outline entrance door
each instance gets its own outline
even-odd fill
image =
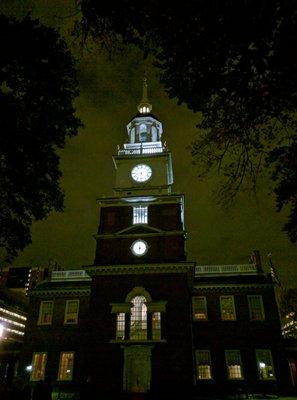
[[[150,389],[151,377],[151,347],[147,346],[137,345],[126,347],[124,349],[124,362],[123,385],[123,389],[128,392],[146,392]]]

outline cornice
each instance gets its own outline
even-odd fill
[[[96,198],[99,204],[104,204],[104,206],[113,206],[116,204],[120,206],[130,206],[134,204],[140,203],[144,203],[148,205],[153,204],[176,203],[180,203],[184,201],[184,194],[180,193],[175,193],[171,194],[146,195],[135,196],[137,195],[129,196],[107,197]]]
[[[230,291],[235,289],[239,290],[252,289],[270,289],[274,287],[273,283],[233,283],[235,284],[229,283],[217,283],[219,284],[214,284],[194,285],[194,290],[197,289],[200,291],[210,291],[208,290],[215,291],[219,291],[223,290],[226,291]]]
[[[43,290],[39,289],[30,291],[30,296],[33,297],[62,297],[71,295],[80,296],[80,297],[85,296],[89,296],[91,293],[91,289],[73,289],[75,288],[68,289],[64,287],[63,288],[57,289],[58,288],[52,289],[48,288]]]
[[[93,276],[112,275],[124,275],[147,274],[152,274],[175,273],[190,273],[192,276],[194,272],[195,263],[185,263],[177,264],[172,263],[168,264],[152,264],[120,265],[96,266],[89,266],[85,267],[85,268],[89,275]]]
[[[170,236],[174,236],[178,235],[182,236],[186,236],[186,232],[183,230],[175,230],[173,231],[169,231],[151,232],[147,232],[127,233],[119,233],[121,232],[110,234],[95,234],[92,236],[96,239],[101,239],[130,238],[143,237]]]

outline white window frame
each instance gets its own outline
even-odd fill
[[[65,308],[64,319],[64,324],[67,325],[73,325],[78,324],[78,320],[79,310],[80,303],[79,299],[70,299],[66,300]],[[69,304],[72,302],[76,302],[77,304],[77,308],[76,317],[75,321],[67,321],[67,316],[69,313]]]
[[[265,320],[265,315],[263,301],[262,295],[248,295],[247,297],[248,301],[249,311],[249,315],[250,321],[261,321]],[[253,312],[254,312],[252,308],[252,299],[255,298],[256,296],[259,300],[260,307],[261,313],[261,318],[253,318]]]
[[[73,377],[73,373],[74,361],[75,352],[73,351],[64,351],[60,353],[59,367],[57,380],[60,381],[72,381]],[[62,363],[63,355],[67,355],[68,354],[72,354],[72,363],[69,377],[67,378],[60,377],[60,376],[62,372]]]
[[[244,378],[242,365],[241,354],[240,350],[234,349],[226,349],[225,352],[225,357],[227,372],[229,381],[230,380],[243,380]],[[231,366],[239,366],[240,368],[240,377],[237,377],[231,376],[230,369]],[[237,359],[237,363],[234,363],[233,359]]]
[[[126,318],[126,313],[122,312],[120,312],[116,314],[116,340],[125,340],[125,336]]]
[[[41,301],[40,304],[39,310],[38,325],[50,325],[52,324],[53,312],[53,307],[54,303],[53,300]],[[46,322],[43,321],[43,314],[44,316],[43,308],[46,303],[49,304],[51,304],[51,308],[50,321]]]
[[[207,306],[207,300],[206,296],[194,296],[193,295],[192,300],[193,320],[198,321],[207,321],[208,319]],[[202,316],[205,315],[205,317]]]
[[[235,306],[234,297],[233,295],[224,295],[220,296],[220,304],[221,320],[224,321],[236,321],[237,319]],[[234,318],[224,318],[223,311],[222,302],[224,298],[231,298],[232,302],[232,305]]]
[[[259,379],[265,381],[271,381],[276,380],[275,372],[274,367],[272,353],[270,349],[256,349],[255,352]],[[269,377],[269,372],[266,368],[265,362],[263,362],[264,358],[265,360],[269,359],[269,364],[271,364],[267,367],[271,368],[271,370],[272,376],[270,376]],[[266,377],[265,378],[263,374],[265,370],[265,375],[267,374],[268,376]],[[259,364],[263,363],[264,365],[262,366]],[[264,356],[263,358],[263,354],[265,354]]]
[[[210,350],[204,349],[198,349],[195,351],[196,361],[196,374],[197,380],[201,381],[202,380],[206,381],[211,380],[213,379],[212,375],[212,371],[211,354]],[[209,377],[207,378],[199,377],[199,366],[203,367],[207,366],[208,367]],[[199,354],[203,354],[204,352],[204,356],[207,355],[208,361],[208,363],[203,364],[199,363]]]
[[[30,381],[36,381],[43,380],[45,376],[45,372],[47,360],[47,352],[34,352],[32,356],[32,361],[31,366],[32,364],[32,369],[30,377]],[[34,376],[36,375],[35,367],[36,369],[35,362],[35,357],[39,355],[41,355],[45,356],[44,365],[43,364],[42,374],[38,376]]]
[[[148,222],[148,206],[139,205],[137,206],[133,206],[133,223],[134,225],[139,224],[147,224]]]

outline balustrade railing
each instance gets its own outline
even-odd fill
[[[223,274],[255,274],[258,272],[257,267],[255,264],[242,264],[240,265],[208,265],[196,266],[195,271],[195,275],[202,275]]]

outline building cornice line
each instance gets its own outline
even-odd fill
[[[152,274],[175,273],[192,273],[195,265],[194,263],[185,263],[181,264],[151,264],[121,265],[99,266],[93,266],[85,267],[89,275],[122,275],[145,274]]]
[[[151,232],[147,232],[127,233],[121,233],[119,232],[111,234],[95,234],[92,236],[96,239],[101,239],[122,238],[132,238],[141,236],[141,237],[170,236],[182,235],[186,235],[186,232],[183,230],[177,230],[175,231],[169,231]]]
[[[91,294],[91,289],[68,289],[64,287],[65,288],[57,289],[52,289],[48,288],[43,290],[42,289],[34,290],[30,291],[30,296],[35,297],[54,297],[52,296],[58,297],[62,297],[71,295],[82,296],[87,296]]]
[[[235,284],[229,283],[219,283],[217,284],[202,284],[198,285],[196,284],[194,285],[194,289],[207,291],[208,290],[220,290],[224,289],[225,290],[242,289],[253,288],[253,289],[257,288],[262,289],[269,288],[273,288],[275,284],[271,283],[233,283]]]

